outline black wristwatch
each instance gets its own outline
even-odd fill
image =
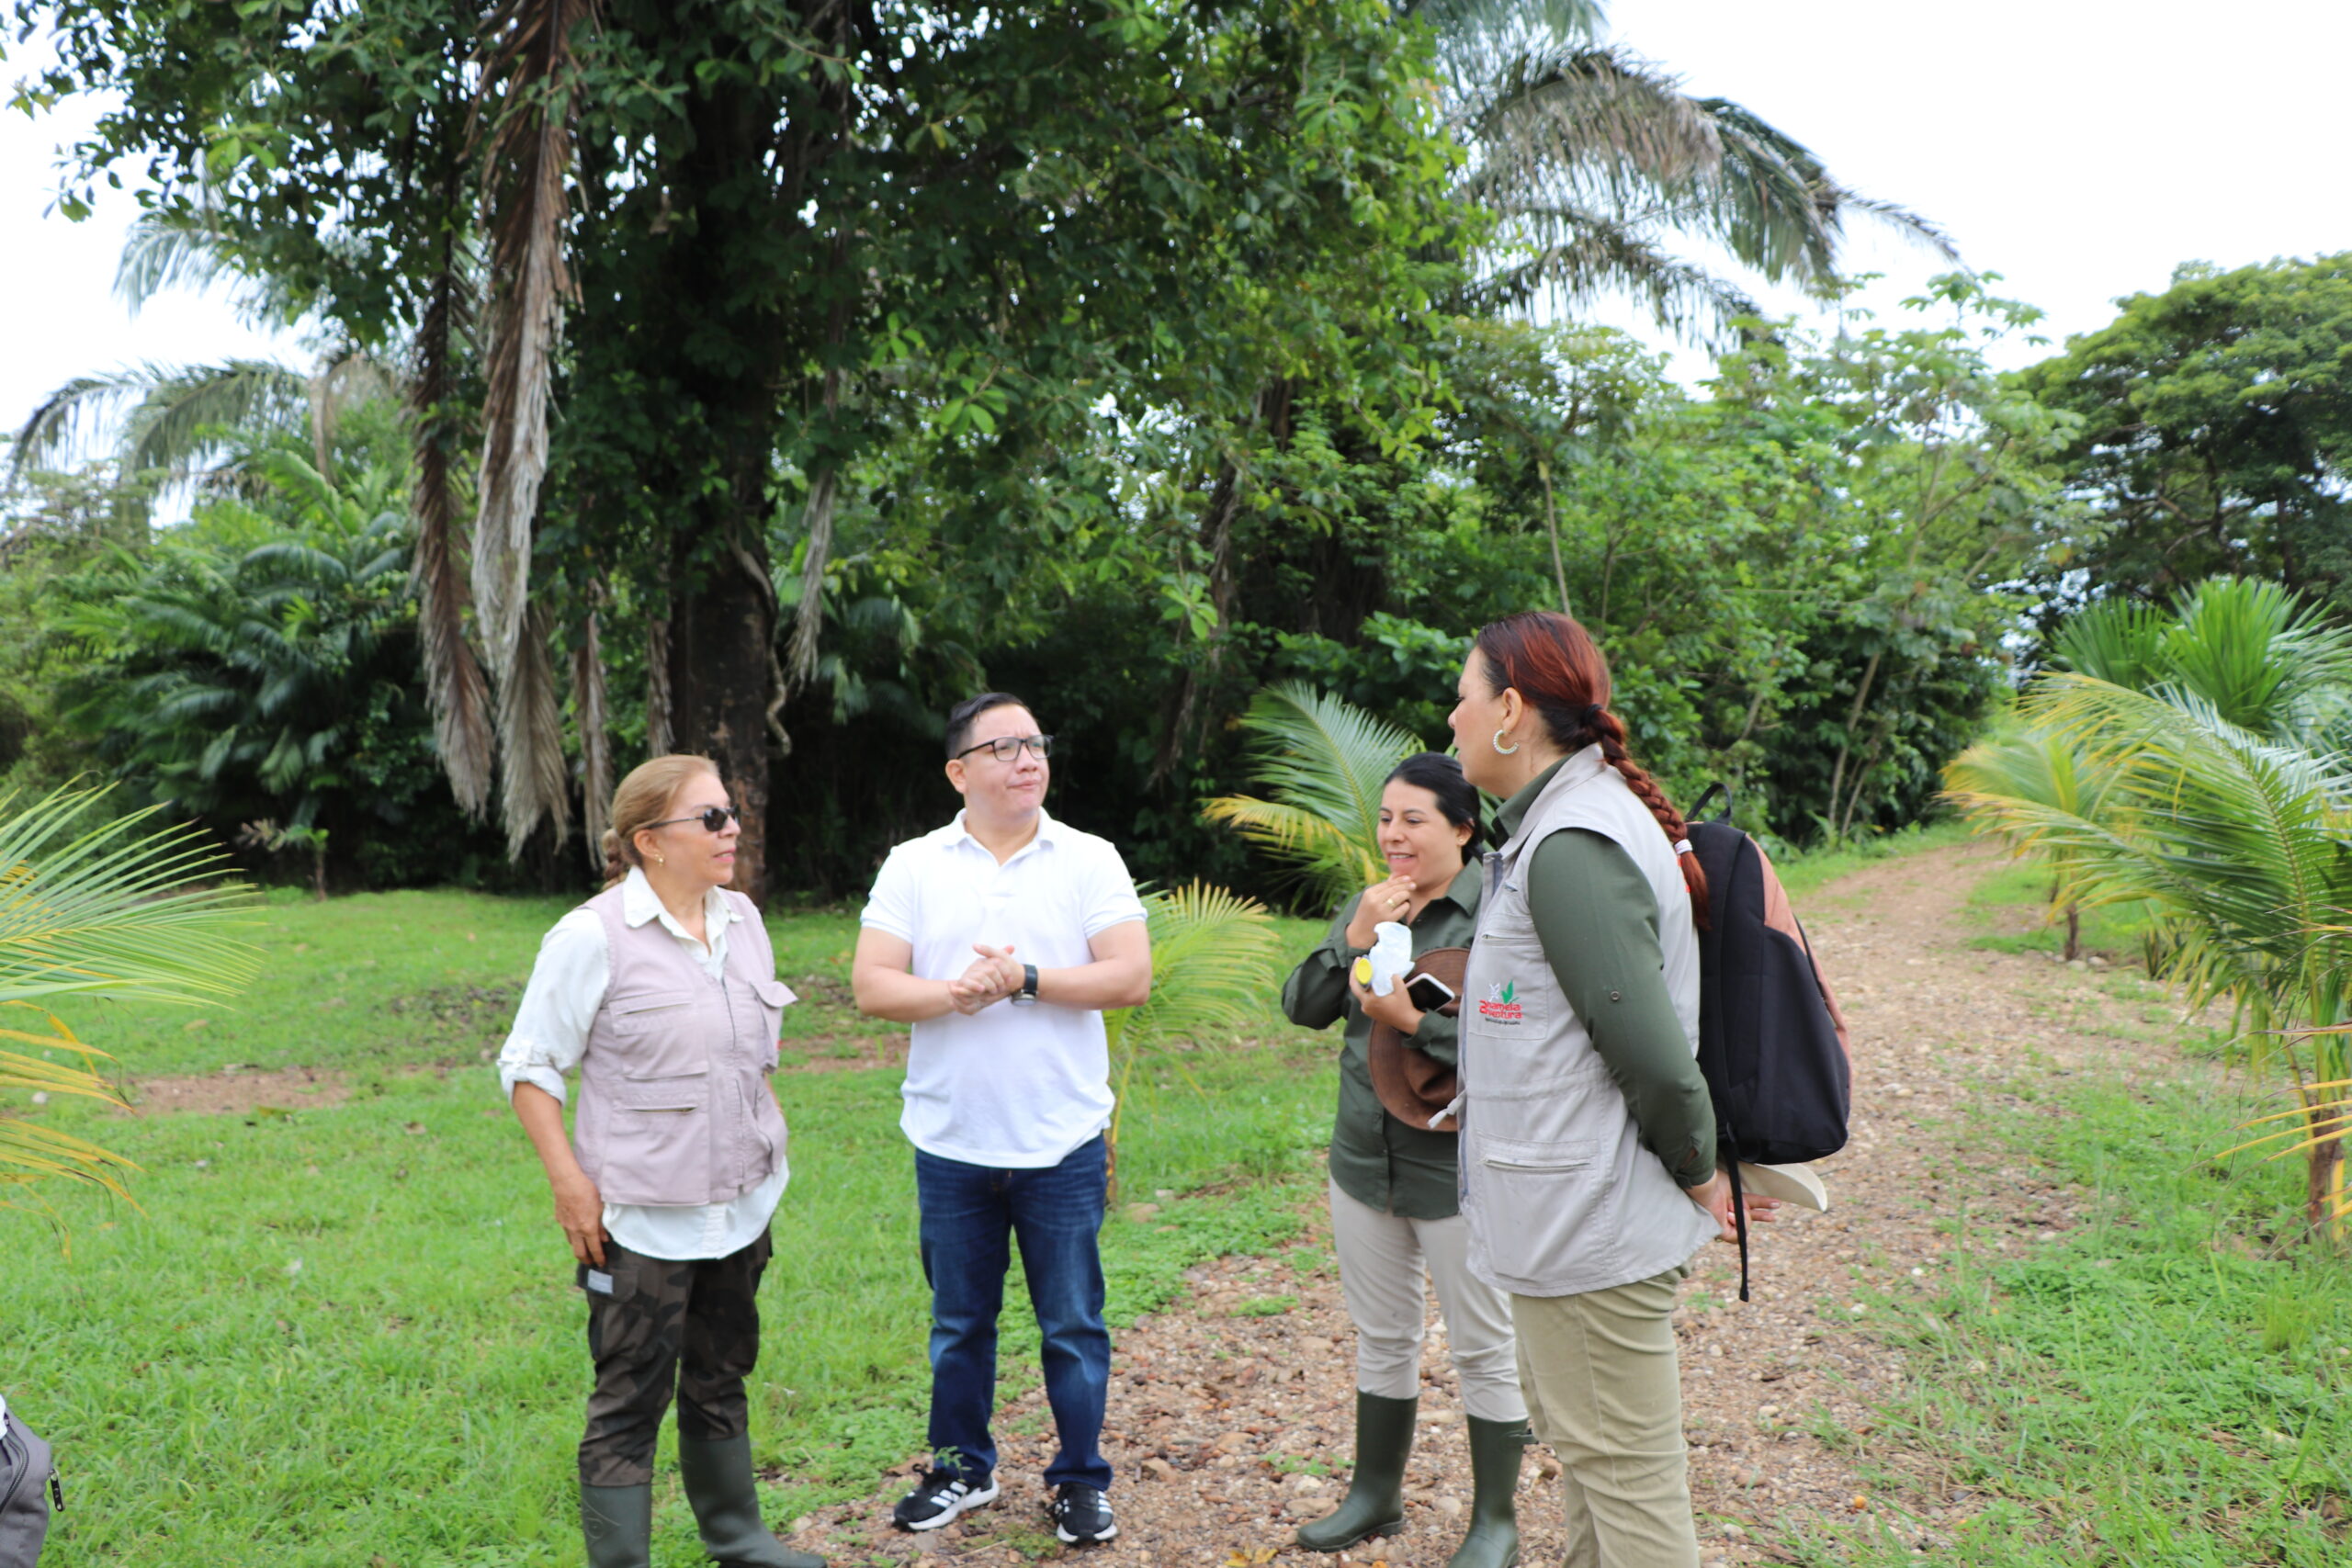
[[[1023,964],[1023,982],[1021,988],[1007,998],[1012,1005],[1022,1007],[1035,1005],[1039,999],[1037,992],[1039,978],[1038,971],[1035,964]]]

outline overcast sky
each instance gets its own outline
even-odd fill
[[[1612,0],[1609,12],[1621,40],[1682,76],[1691,93],[1736,100],[1812,147],[1850,188],[1905,204],[1950,231],[1971,265],[2005,274],[2003,291],[2043,307],[2053,340],[2103,324],[2119,295],[2162,289],[2176,265],[2193,258],[2229,265],[2352,249],[2352,184],[2344,175],[2346,62],[2352,62],[2352,0],[2244,0],[2230,8],[2179,0],[1984,0],[1951,8],[1889,0]],[[94,217],[77,225],[53,215],[55,149],[87,128],[89,108],[70,105],[37,120],[0,113],[0,297],[6,301],[0,366],[0,420],[13,430],[50,389],[74,376],[143,359],[181,362],[276,353],[300,364],[301,344],[245,331],[222,299],[166,294],[133,320],[110,292],[117,254],[135,207],[129,195],[109,193]],[[1864,233],[1854,252],[1859,268],[1890,275],[1866,299],[1884,315],[1941,264]],[[35,55],[13,45],[0,75],[13,82]],[[2017,364],[2037,353],[2019,344],[2003,356]],[[1799,312],[1803,302],[1782,297],[1772,307]]]

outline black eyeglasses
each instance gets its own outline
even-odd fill
[[[650,829],[686,822],[698,822],[707,831],[713,834],[720,833],[730,820],[740,822],[740,809],[730,807],[710,807],[696,815],[664,820],[644,825]]]
[[[976,751],[986,750],[999,761],[1008,763],[1015,761],[1023,747],[1027,748],[1040,760],[1047,759],[1054,738],[1050,735],[1038,734],[1026,737],[1005,737],[970,747],[956,754],[955,760],[961,760]]]

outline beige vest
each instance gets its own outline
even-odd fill
[[[1665,979],[1695,1056],[1699,998],[1698,943],[1680,867],[1657,820],[1594,746],[1568,758],[1532,804],[1515,836],[1487,858],[1487,882],[1464,990],[1459,1043],[1462,1212],[1468,1224],[1472,1272],[1505,1292],[1530,1296],[1569,1296],[1647,1279],[1686,1261],[1716,1234],[1713,1223],[1682,1193],[1661,1160],[1643,1145],[1629,1108],[1554,976],[1532,921],[1522,877],[1536,847],[1551,834],[1573,827],[1600,833],[1623,848],[1648,880],[1658,903]]]
[[[625,921],[620,886],[587,900],[605,927],[611,977],[591,1026],[582,1066],[573,1138],[578,1159],[606,1201],[619,1204],[690,1206],[728,1201],[760,1184],[785,1158],[787,1131],[766,1080],[777,1063],[777,1032],[789,992],[775,979],[771,949],[758,912],[743,894],[724,895],[737,913],[721,976],[714,978],[657,919],[633,928]]]

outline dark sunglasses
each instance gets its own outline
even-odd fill
[[[961,760],[976,751],[986,750],[1000,762],[1012,763],[1016,760],[1022,748],[1026,747],[1040,760],[1047,759],[1054,736],[1040,734],[1027,737],[1005,737],[970,747],[956,754],[956,760]]]
[[[730,807],[711,807],[696,815],[650,823],[645,826],[650,829],[686,822],[698,822],[707,831],[713,834],[720,833],[730,820],[740,822],[740,809]]]

